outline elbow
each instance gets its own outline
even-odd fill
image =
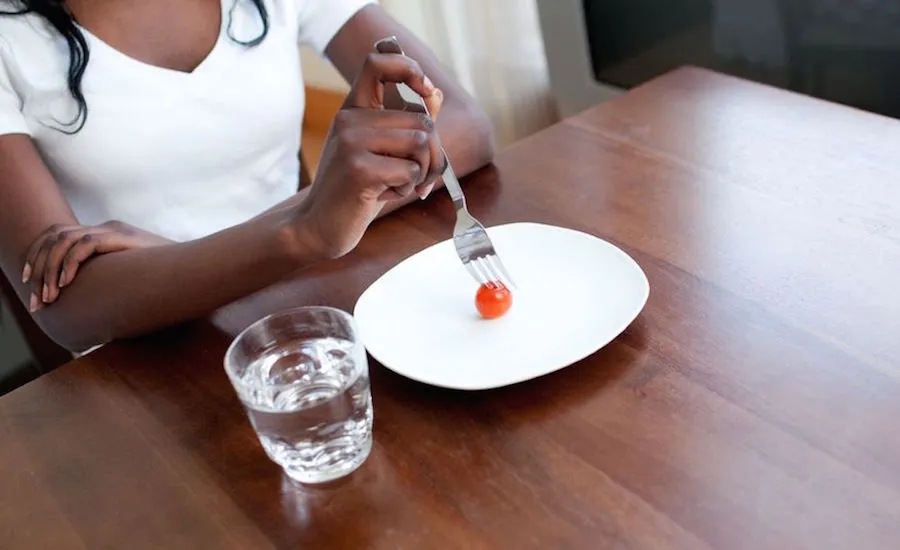
[[[492,124],[486,113],[473,98],[457,98],[442,112],[441,119],[449,119],[452,128],[454,148],[455,152],[453,162],[454,168],[458,176],[462,177],[488,165],[493,162],[496,149],[496,144]]]
[[[54,306],[50,306],[32,315],[41,330],[58,345],[70,352],[75,353],[84,352],[109,341],[97,331],[93,330],[89,323],[79,322],[73,322],[70,317]]]
[[[492,163],[496,153],[496,141],[493,127],[490,120],[484,111],[480,106],[474,105],[471,109],[473,144],[476,148],[473,152],[474,165],[473,170],[481,168]]]

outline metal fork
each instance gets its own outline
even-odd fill
[[[468,212],[464,194],[446,153],[442,146],[441,152],[446,162],[446,169],[441,175],[456,210],[456,219],[453,238],[456,251],[465,268],[479,284],[501,283],[513,286],[516,285],[501,261],[483,225]],[[420,112],[428,113],[427,107],[422,97],[406,85],[401,83],[396,87],[403,101]],[[405,55],[396,38],[392,36],[376,42],[376,49],[381,53],[392,53]]]

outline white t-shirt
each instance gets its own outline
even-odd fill
[[[81,224],[94,225],[114,218],[175,240],[192,240],[243,222],[297,192],[300,138],[305,100],[298,44],[306,44],[321,53],[344,23],[366,4],[368,0],[265,0],[270,24],[268,36],[256,47],[243,46],[228,36],[250,41],[262,30],[259,15],[251,0],[222,0],[223,27],[214,49],[192,74],[153,66],[126,56],[83,29],[91,54],[82,85],[90,113],[84,128],[74,136],[60,132],[58,121],[70,121],[78,109],[67,87],[68,50],[62,37],[39,16],[0,16],[0,134],[25,133],[33,139]]]

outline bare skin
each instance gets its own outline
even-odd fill
[[[23,135],[0,136],[0,203],[11,206],[0,219],[0,265],[26,306],[38,301],[34,318],[51,337],[69,349],[80,350],[119,338],[135,336],[209,314],[217,308],[295,273],[302,267],[346,254],[356,246],[369,224],[378,216],[415,199],[436,183],[443,163],[434,123],[427,116],[383,109],[384,83],[405,82],[442,112],[437,128],[457,172],[466,174],[489,162],[493,153],[491,131],[482,112],[434,58],[425,46],[375,5],[362,10],[340,31],[326,51],[353,88],[329,135],[313,188],[242,224],[200,240],[176,244],[115,222],[91,229],[80,226],[31,140]],[[125,54],[145,62],[177,70],[190,71],[204,59],[216,39],[221,15],[218,0],[143,2],[136,0],[77,0],[69,5],[81,24]],[[375,41],[388,35],[397,35],[409,57],[371,53]]]

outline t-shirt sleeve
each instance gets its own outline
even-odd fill
[[[300,6],[298,19],[300,44],[310,46],[321,55],[325,49],[344,24],[366,5],[376,3],[374,0],[300,0]]]
[[[22,101],[14,88],[6,65],[7,61],[4,57],[4,51],[0,46],[0,135],[13,134],[31,134],[22,111]]]

